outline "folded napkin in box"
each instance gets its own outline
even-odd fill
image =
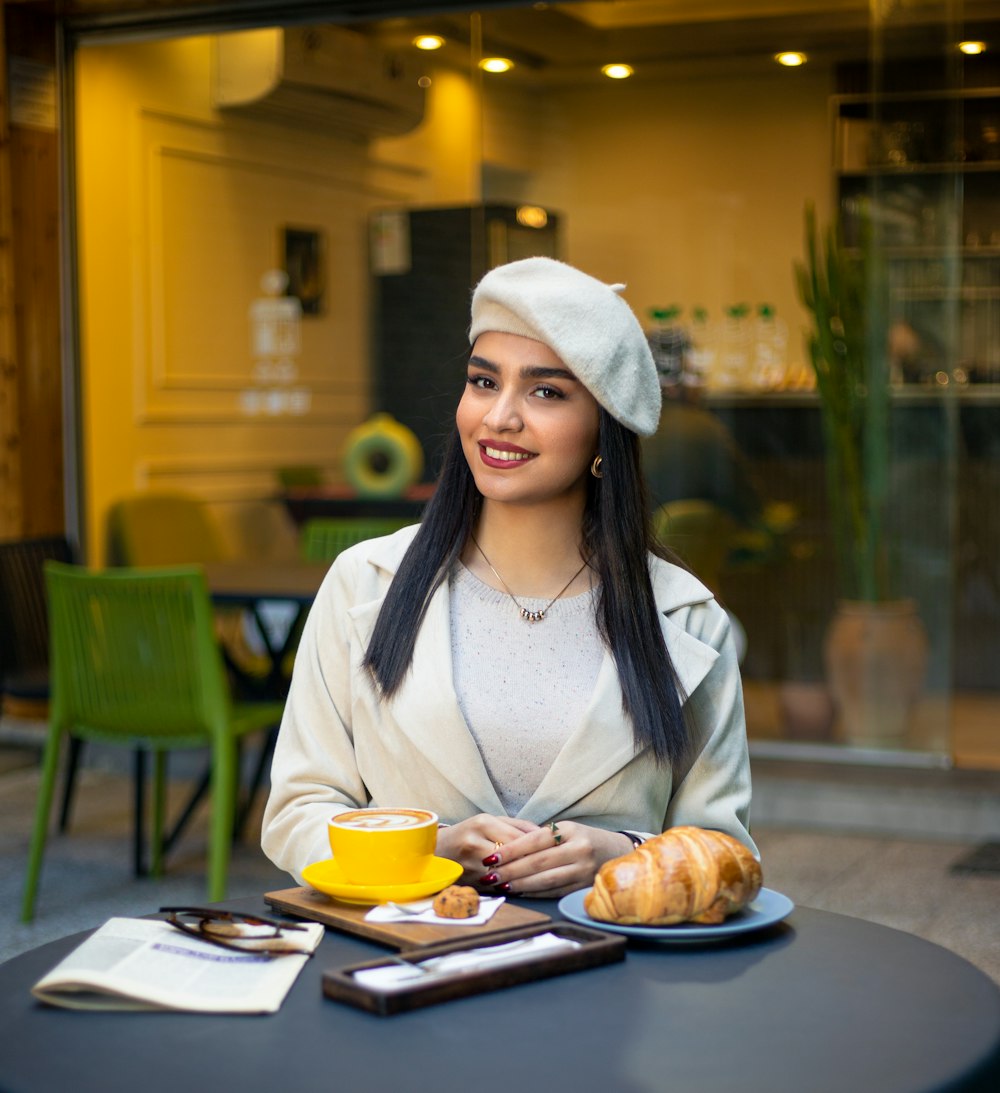
[[[449,954],[425,960],[417,956],[403,954],[393,958],[393,963],[371,968],[363,968],[353,972],[353,979],[368,989],[385,992],[402,990],[417,982],[429,983],[457,974],[486,971],[506,965],[529,962],[557,951],[580,949],[581,942],[549,932],[540,935]]]

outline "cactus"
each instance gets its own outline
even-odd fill
[[[889,401],[885,291],[886,279],[872,241],[871,222],[862,217],[860,246],[854,250],[845,246],[839,224],[835,221],[821,231],[811,205],[805,211],[805,260],[794,263],[799,297],[813,318],[807,344],[820,401],[826,453],[827,481],[844,598],[873,602],[892,598],[883,522],[889,457],[888,429]]]

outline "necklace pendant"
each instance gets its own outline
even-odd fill
[[[473,534],[472,540],[480,554],[511,600],[518,607],[520,616],[525,622],[534,623],[545,620],[547,610],[565,593],[570,586],[589,564],[589,559],[585,559],[577,571],[556,595],[540,610],[530,610],[521,605],[483,551]]]

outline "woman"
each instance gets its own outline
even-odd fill
[[[655,432],[661,402],[657,375],[642,329],[618,291],[561,262],[535,257],[494,269],[483,278],[473,295],[468,374],[438,485],[420,526],[354,547],[337,558],[317,598],[303,635],[272,769],[272,789],[264,819],[263,848],[275,863],[298,876],[305,865],[329,857],[326,822],[335,811],[369,805],[423,806],[439,813],[438,854],[463,864],[465,881],[489,891],[553,897],[591,884],[598,866],[669,826],[688,823],[727,831],[753,848],[747,829],[750,784],[740,679],[726,614],[698,579],[668,561],[651,536],[637,437]]]

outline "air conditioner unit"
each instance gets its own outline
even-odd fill
[[[272,122],[329,132],[343,132],[358,136],[396,135],[410,131],[423,120],[424,92],[417,82],[419,76],[406,52],[390,52],[362,34],[343,27],[328,25],[304,27],[270,28],[219,35],[215,39],[213,102],[218,109]]]

